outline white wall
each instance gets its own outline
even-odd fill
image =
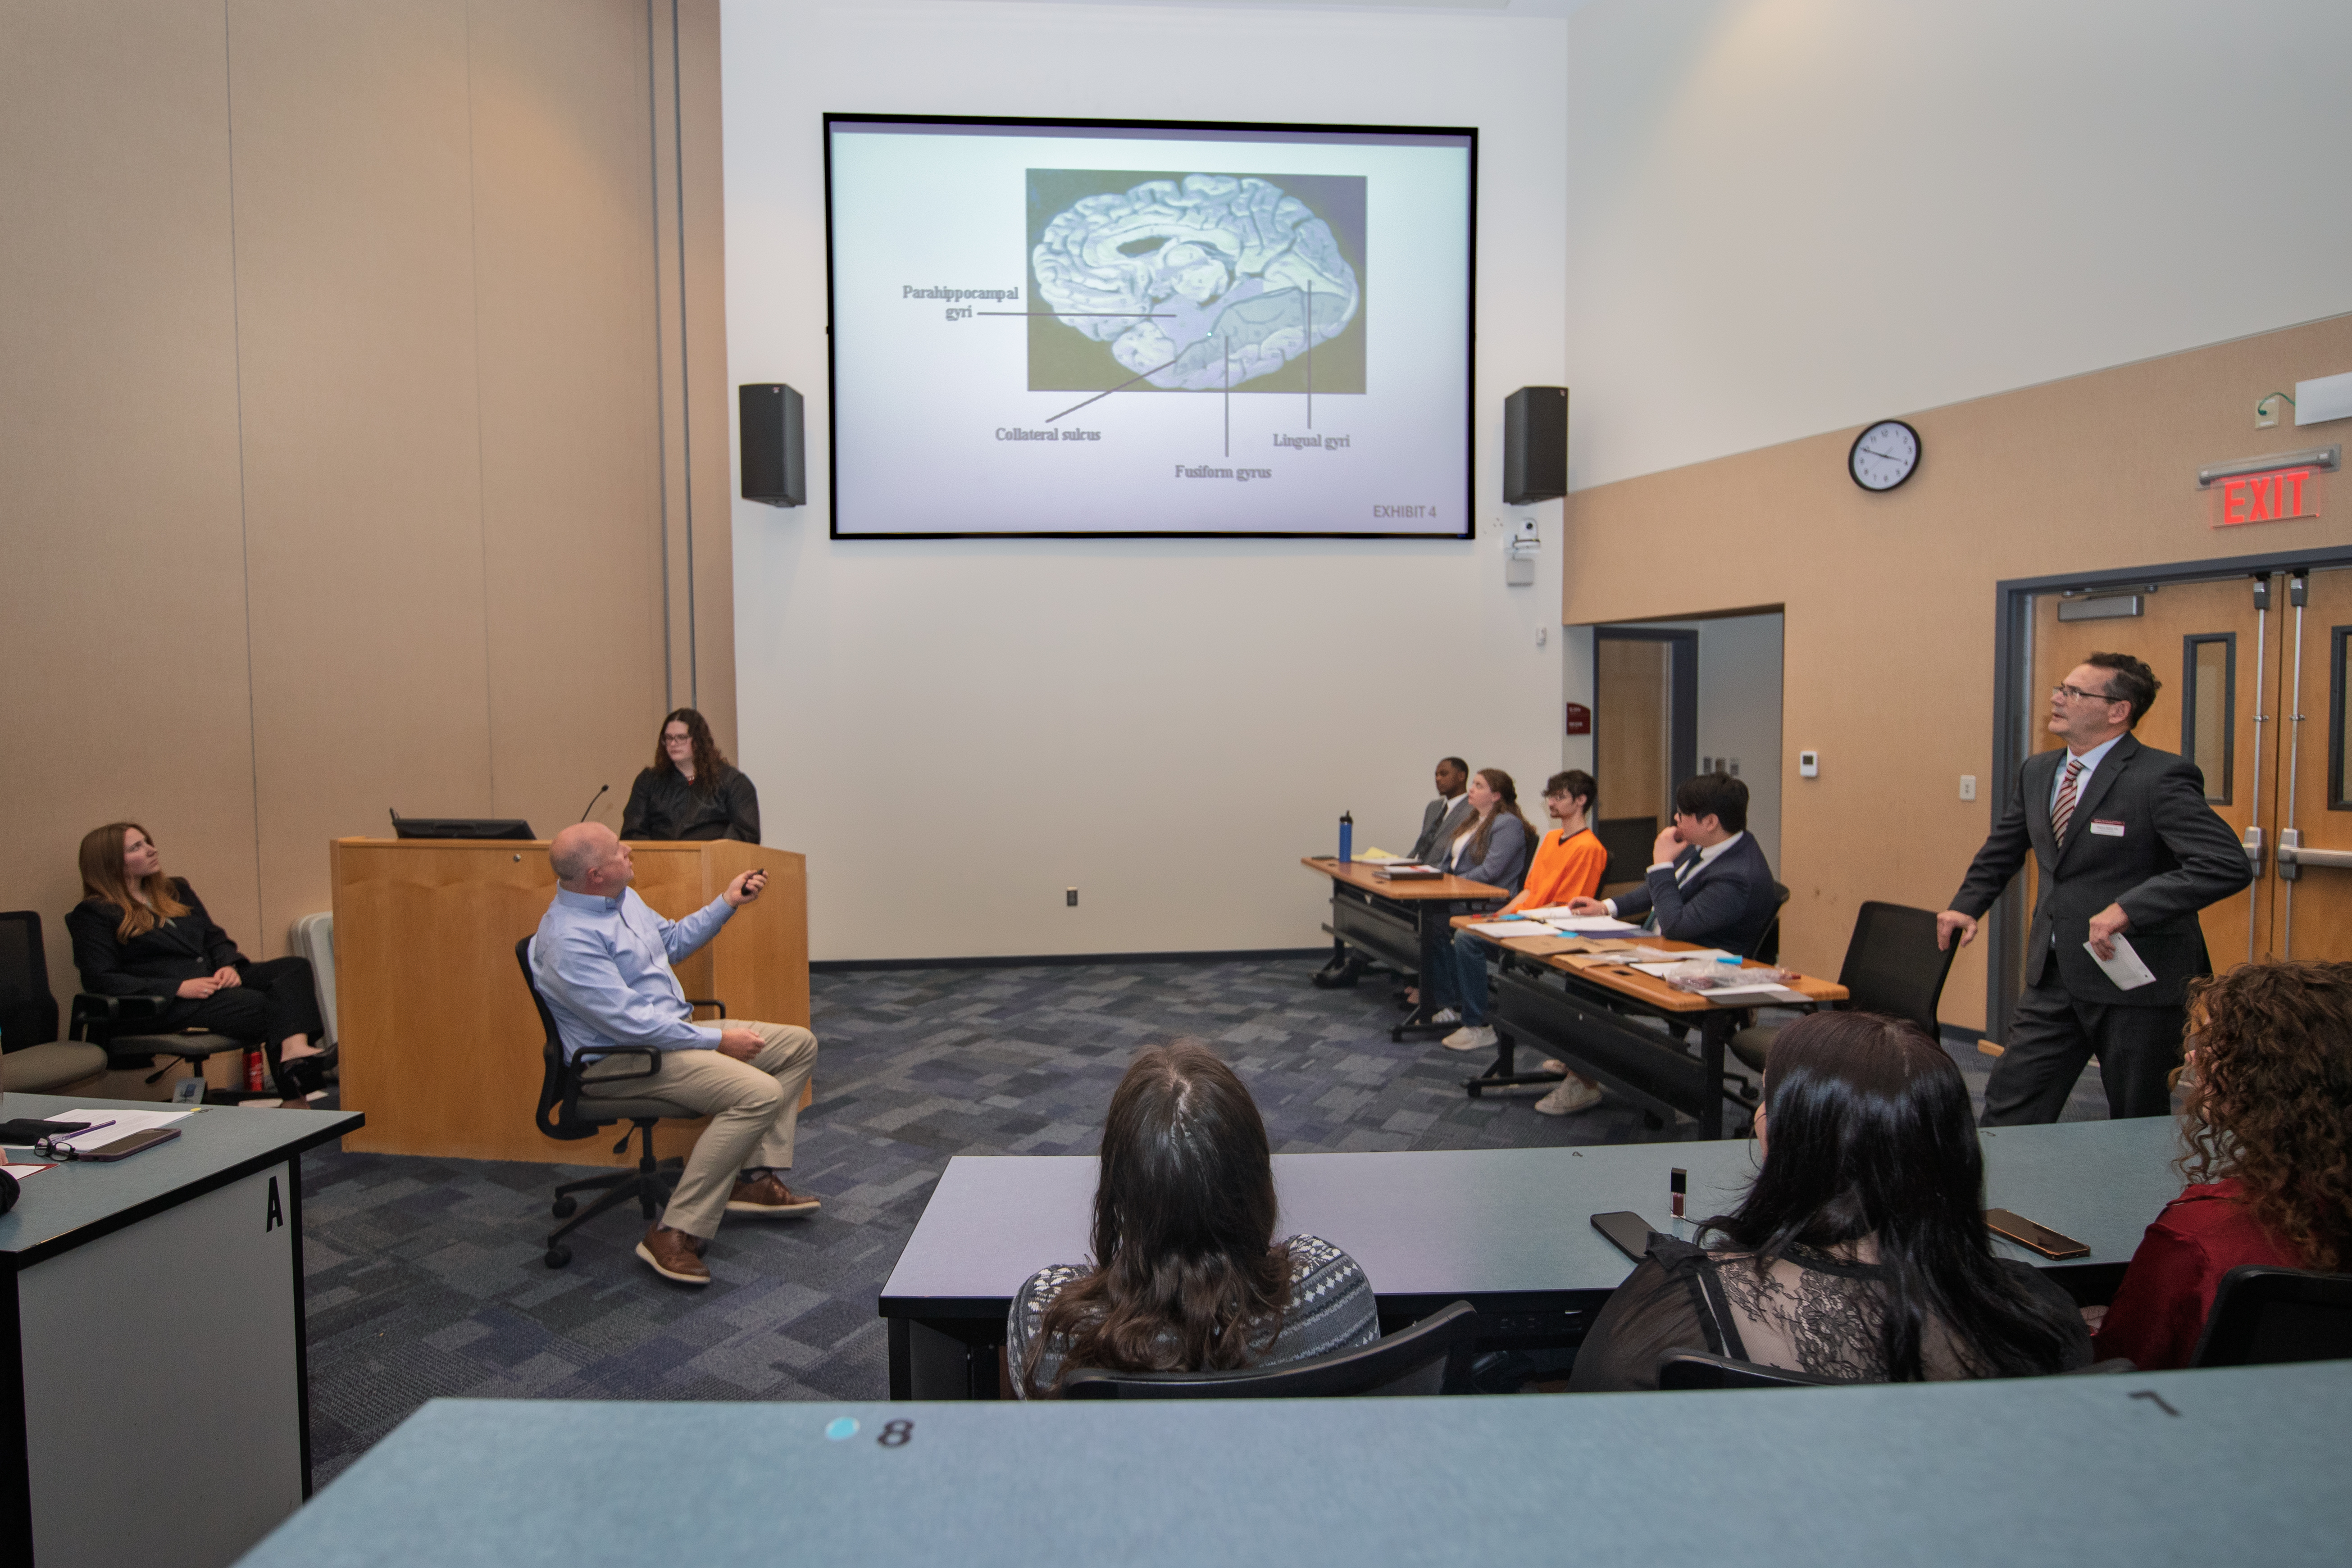
[[[2343,0],[1598,0],[1570,21],[1570,377],[1573,387],[1572,484],[1578,489],[2352,310],[2352,117],[2344,108],[2352,10]]]
[[[1359,843],[1409,847],[1436,757],[1455,752],[1540,785],[1557,745],[1561,667],[1533,633],[1559,623],[1558,574],[1507,589],[1496,540],[1501,405],[1512,388],[1563,380],[1567,30],[1560,19],[1116,5],[759,4],[730,0],[724,16],[730,362],[733,381],[789,381],[806,394],[810,450],[825,451],[824,227],[820,117],[824,111],[1023,114],[1479,126],[1477,470],[1481,538],[1474,542],[1013,541],[831,542],[822,461],[810,464],[811,504],[787,513],[738,502],[734,516],[740,762],[761,787],[767,840],[810,855],[811,956],[823,959],[1313,946],[1328,889],[1295,861],[1330,849],[1341,809],[1355,811]],[[1559,505],[1534,508],[1557,561]],[[940,475],[940,509],[953,515],[953,477]]]

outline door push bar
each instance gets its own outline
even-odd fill
[[[2299,830],[2289,827],[2282,831],[2276,851],[2280,876],[2284,880],[2297,879],[2302,867],[2352,869],[2352,850],[2334,850],[2305,847],[2302,844]]]

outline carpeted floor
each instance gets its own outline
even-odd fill
[[[1535,1115],[1525,1094],[1469,1100],[1458,1084],[1484,1060],[1426,1043],[1391,1044],[1388,985],[1321,993],[1306,983],[1314,963],[1297,961],[866,972],[814,975],[812,1021],[821,1038],[817,1100],[803,1116],[793,1184],[824,1198],[822,1214],[804,1221],[730,1223],[709,1247],[710,1287],[679,1288],[655,1278],[631,1253],[641,1228],[633,1210],[612,1213],[573,1235],[571,1267],[550,1271],[541,1261],[551,1192],[568,1167],[320,1152],[305,1161],[304,1230],[315,1476],[322,1484],[429,1397],[877,1399],[887,1397],[885,1332],[875,1300],[950,1155],[1091,1153],[1111,1090],[1137,1047],[1186,1037],[1215,1046],[1253,1087],[1277,1152],[1502,1148],[1634,1142],[1669,1137],[1612,1102],[1564,1120]],[[2095,1070],[2078,1089],[2068,1120],[2104,1116]],[[1965,1045],[1949,1047],[1980,1093],[1989,1061]]]

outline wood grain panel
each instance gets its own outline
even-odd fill
[[[102,6],[17,4],[0,8],[0,791],[10,829],[0,840],[0,908],[37,910],[44,916],[52,993],[68,996],[77,984],[58,917],[81,896],[74,852],[84,832],[112,818],[140,819],[157,836],[170,869],[193,880],[223,926],[245,942],[258,936],[238,471],[226,74],[219,12],[160,0],[128,0]]]
[[[1655,815],[1663,822],[1672,816],[1670,763],[1673,645],[1669,642],[1603,637],[1595,639],[1595,773],[1601,798],[1618,815]]]
[[[560,1143],[537,1132],[531,1119],[543,1078],[542,1033],[513,956],[513,943],[536,931],[555,889],[544,843],[344,839],[333,844],[342,1104],[368,1114],[368,1125],[346,1144],[372,1152],[575,1163],[629,1163],[596,1140]],[[711,942],[676,968],[686,994],[725,1001],[730,1017],[806,1025],[808,994],[803,862],[800,856],[743,844],[635,845],[638,895],[660,914],[677,919],[706,905],[740,870],[766,868],[772,879],[766,893],[732,917]],[[685,1153],[705,1121],[664,1122],[656,1138],[660,1153]]]
[[[464,0],[328,7],[307,0],[236,0],[229,11],[236,76],[236,186],[247,495],[253,608],[253,688],[266,926],[278,941],[293,917],[324,907],[329,887],[321,847],[335,837],[386,828],[389,807],[415,816],[491,815],[480,482],[467,10]]]
[[[526,817],[543,834],[576,820],[599,784],[612,784],[593,815],[617,829],[634,774],[651,756],[665,703],[662,656],[656,332],[646,16],[644,6],[581,5],[574,0],[499,0],[473,9],[469,90],[481,440],[482,558],[486,595],[491,800],[497,815]]]
[[[2341,317],[1905,416],[1922,433],[1925,458],[1912,480],[1883,496],[1861,492],[1844,471],[1853,428],[1578,492],[1570,497],[1562,552],[1565,622],[1577,625],[1680,616],[1778,602],[1786,616],[1781,878],[1793,890],[1782,921],[1787,962],[1816,973],[1835,973],[1860,902],[1875,898],[1940,910],[1954,893],[2011,781],[1990,779],[1996,582],[2340,543],[2346,528],[2339,492],[2322,519],[2217,530],[2194,476],[2200,465],[2312,445],[2313,430],[2252,428],[2251,409],[2268,392],[2352,365],[2352,315]],[[1986,983],[1982,942],[1960,954],[1943,997],[1945,1019],[1980,1027]],[[1794,761],[1803,748],[1821,752],[1820,778],[1798,779]],[[1979,775],[1978,801],[1958,799],[1960,774]],[[1672,570],[1662,569],[1658,541],[1675,541]]]

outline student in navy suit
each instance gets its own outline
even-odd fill
[[[1657,837],[1643,886],[1613,900],[1572,900],[1570,910],[1577,915],[1604,914],[1636,922],[1654,914],[1657,933],[1672,939],[1751,956],[1776,914],[1780,898],[1765,857],[1745,827],[1749,791],[1740,779],[1718,773],[1686,778],[1675,790],[1674,824]]]
[[[2142,745],[2131,733],[2161,685],[2145,663],[2128,654],[2094,653],[2053,690],[2047,728],[2065,747],[2039,752],[2023,763],[2008,804],[1937,928],[1940,946],[1973,939],[1978,922],[2032,853],[2039,866],[2039,896],[2027,939],[2026,989],[2011,1019],[2004,1051],[1987,1086],[1983,1123],[1993,1126],[2055,1121],[2089,1058],[2099,1058],[2111,1118],[2161,1116],[2170,1111],[2169,1076],[2182,1061],[2186,983],[2211,970],[2197,911],[2247,887],[2253,874],[2234,834],[2209,805],[2201,770],[2182,757]],[[2112,957],[2120,934],[2155,979],[2123,989],[2093,959]]]

